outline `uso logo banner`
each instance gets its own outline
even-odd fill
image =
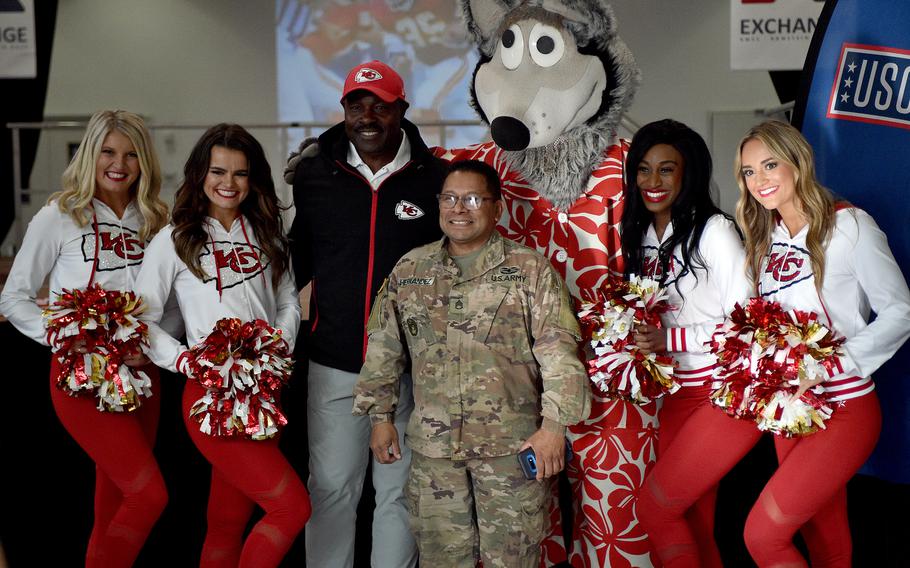
[[[731,0],[731,69],[736,70],[794,70],[801,69],[823,5],[823,0]]]
[[[836,77],[832,88],[827,118],[838,118],[910,128],[910,56],[910,51],[888,47],[851,44],[843,44]]]
[[[793,121],[814,147],[820,181],[833,191],[871,214],[888,237],[888,242],[905,277],[910,277],[910,194],[907,188],[907,166],[910,156],[910,2],[889,0],[829,0],[820,16],[818,28],[807,56],[800,95],[795,106]],[[873,374],[885,418],[879,444],[863,471],[895,482],[910,483],[910,346],[905,344],[896,356]]]

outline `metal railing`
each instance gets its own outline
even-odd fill
[[[758,110],[756,113],[768,118],[785,118],[789,116],[788,113],[791,113],[795,105],[795,101],[791,101],[780,105]]]
[[[23,180],[22,163],[22,149],[21,136],[23,131],[84,130],[87,125],[87,120],[71,121],[13,122],[5,125],[11,130],[12,140],[12,163],[14,188],[14,209],[15,217],[9,234],[14,240],[14,253],[21,244],[26,224],[23,204],[33,196],[48,195],[58,189],[31,187],[27,180]],[[305,138],[317,135],[335,124],[326,122],[311,122],[254,123],[241,125],[248,130],[267,130],[275,132],[278,140],[277,148],[272,148],[273,172],[279,179],[285,163],[274,162],[279,159],[285,160],[291,147],[296,148],[297,142]],[[435,134],[434,140],[441,146],[445,148],[452,128],[477,127],[485,127],[479,120],[443,120],[441,121],[415,121],[416,125],[427,132]],[[164,131],[204,131],[212,124],[188,124],[148,123],[148,127],[154,137]],[[290,132],[301,131],[294,143],[289,143]]]
[[[14,189],[14,220],[9,235],[12,239],[12,252],[18,250],[24,236],[26,223],[23,205],[34,196],[49,195],[59,188],[31,187],[23,177],[21,158],[22,154],[21,133],[27,130],[49,131],[60,130],[85,130],[88,119],[34,122],[14,122],[6,124],[12,135],[12,161]],[[296,148],[297,143],[305,138],[317,135],[336,123],[308,121],[310,122],[286,122],[242,124],[247,130],[270,130],[276,133],[278,141],[277,148],[272,152],[274,160],[282,160],[287,157],[291,147]],[[436,134],[435,143],[442,147],[447,147],[451,129],[485,127],[484,123],[478,120],[441,120],[439,121],[414,121],[424,134]],[[211,124],[148,123],[148,127],[153,136],[164,131],[205,131]],[[632,136],[640,126],[637,122],[625,115],[621,119],[621,132],[623,136]],[[273,173],[280,177],[285,163],[273,162]],[[294,142],[289,144],[291,131],[300,131]],[[11,251],[3,250],[7,255]]]

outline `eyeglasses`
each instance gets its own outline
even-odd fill
[[[496,201],[491,197],[486,197],[474,194],[469,194],[459,197],[457,195],[446,193],[436,195],[441,209],[452,209],[460,201],[465,208],[469,210],[479,210],[485,201]]]

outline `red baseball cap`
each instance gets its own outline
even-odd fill
[[[341,102],[351,92],[357,90],[366,90],[377,96],[384,101],[390,103],[399,99],[406,102],[403,80],[392,68],[378,60],[373,60],[354,67],[349,73],[345,81]]]

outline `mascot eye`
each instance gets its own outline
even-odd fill
[[[503,64],[508,70],[513,70],[519,66],[522,61],[524,46],[521,30],[517,24],[513,24],[502,34],[501,41],[501,49],[500,53]]]
[[[556,64],[562,57],[564,53],[564,42],[561,33],[555,27],[539,23],[533,26],[529,35],[529,50],[533,61],[538,65],[542,67],[550,67]]]
[[[505,31],[502,38],[502,43],[505,48],[510,48],[513,46],[515,39],[515,33],[510,29]]]

